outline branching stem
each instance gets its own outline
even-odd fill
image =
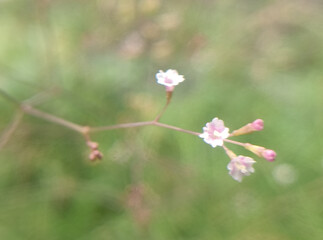
[[[89,141],[89,133],[96,132],[105,131],[124,128],[129,128],[145,126],[156,126],[170,129],[175,131],[187,133],[193,135],[199,135],[200,133],[184,129],[170,125],[158,122],[161,116],[162,116],[169,104],[171,99],[171,93],[168,93],[167,97],[167,101],[165,106],[153,121],[148,121],[128,123],[113,125],[97,127],[83,126],[67,120],[45,112],[39,110],[28,104],[22,103],[18,101],[14,98],[9,95],[4,91],[0,89],[0,95],[12,103],[17,106],[17,108],[21,109],[23,113],[54,123],[65,127],[80,133]]]
[[[142,126],[153,125],[153,122],[151,121],[146,121],[144,122],[140,122],[126,123],[114,125],[98,127],[90,127],[89,131],[91,132],[95,132],[111,130],[123,128],[129,128],[138,127]]]
[[[171,101],[172,96],[172,92],[167,91],[166,94],[166,103],[162,110],[161,111],[156,117],[154,120],[154,122],[158,122],[159,120],[162,116],[166,110]]]
[[[165,124],[158,122],[152,122],[152,126],[153,125],[165,128],[172,129],[172,130],[186,133],[193,135],[197,135],[197,136],[201,134],[201,133],[196,132],[184,129],[170,125]]]
[[[86,132],[85,127],[69,121],[51,114],[49,114],[47,113],[34,108],[29,105],[22,105],[22,110],[27,114],[46,120],[50,122],[55,123],[59,125],[64,126],[70,129],[81,133],[85,133]]]

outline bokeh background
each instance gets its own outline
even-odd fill
[[[229,160],[220,147],[214,149],[198,138],[187,134],[149,126],[141,128],[102,132],[91,135],[98,142],[105,158],[98,164],[91,164],[87,157],[89,153],[82,137],[69,129],[29,116],[24,116],[9,139],[4,136],[10,125],[18,123],[15,106],[0,97],[0,128],[1,132],[0,169],[0,239],[12,240],[105,239],[150,239],[154,240],[175,239],[284,240],[323,239],[323,112],[323,6],[320,0],[221,0],[217,1],[205,0],[98,0],[94,1],[76,0],[0,0],[0,88],[20,101],[26,100],[42,110],[84,125],[98,126],[153,119],[165,102],[164,88],[155,82],[155,73],[160,69],[176,68],[187,80],[176,88],[172,103],[160,122],[200,132],[204,125],[214,117],[223,119],[227,127],[233,130],[257,118],[265,119],[265,131],[235,138],[237,140],[249,142],[276,150],[279,157],[272,163],[256,157],[256,172],[239,183],[228,175],[226,167]],[[230,146],[238,154],[253,156],[239,147]]]

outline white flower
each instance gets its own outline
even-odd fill
[[[179,75],[177,71],[175,70],[170,69],[165,72],[164,73],[161,69],[156,75],[157,83],[162,84],[160,85],[164,85],[167,87],[173,87],[177,85],[185,80],[183,76],[184,75]]]
[[[252,173],[254,172],[254,168],[252,166],[256,161],[255,162],[252,158],[239,155],[240,156],[234,157],[236,158],[231,159],[230,163],[227,166],[228,171],[229,169],[229,173],[232,177],[234,179],[240,182],[242,181],[242,177],[244,176],[248,176]]]
[[[223,146],[223,140],[229,137],[229,129],[225,127],[223,121],[217,118],[214,118],[211,122],[207,123],[205,127],[203,127],[203,133],[199,135],[199,137],[203,138],[206,143],[211,145],[213,148],[217,146]]]

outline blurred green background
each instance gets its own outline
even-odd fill
[[[256,157],[255,173],[238,183],[229,176],[226,167],[229,160],[221,148],[212,148],[197,137],[151,126],[141,128],[101,132],[92,135],[93,140],[98,142],[105,157],[99,164],[91,164],[87,158],[89,151],[80,135],[68,129],[30,116],[24,116],[14,133],[0,149],[0,239],[10,240],[107,239],[185,239],[294,240],[323,238],[323,112],[323,2],[312,0],[218,0],[181,0],[177,1],[147,0],[34,0],[0,0],[0,88],[20,101],[36,96],[32,101],[38,102],[37,108],[83,125],[97,126],[153,119],[165,102],[164,88],[155,82],[155,73],[160,69],[177,69],[187,80],[176,88],[171,105],[160,121],[194,131],[200,131],[204,125],[214,117],[223,119],[227,127],[233,130],[257,118],[265,119],[265,131],[235,138],[276,150],[278,157],[273,164]],[[3,135],[15,118],[15,107],[0,97],[0,131]],[[253,155],[238,147],[231,146],[237,154]]]

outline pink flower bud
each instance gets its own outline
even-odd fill
[[[263,130],[264,127],[264,123],[262,119],[257,119],[251,123],[252,128],[256,131],[259,131]]]
[[[267,150],[263,147],[247,143],[244,146],[246,149],[252,152],[257,155],[257,156],[262,157],[262,155],[263,151]]]
[[[230,136],[235,136],[242,135],[254,132],[255,131],[259,131],[263,130],[264,126],[264,123],[262,119],[257,119],[251,123],[249,123],[239,129],[236,130],[232,132]]]
[[[95,153],[91,152],[89,155],[89,159],[92,161],[96,160],[96,157]]]
[[[90,153],[89,158],[91,161],[100,160],[103,158],[103,154],[98,150],[94,150]]]
[[[94,150],[98,148],[98,143],[96,142],[88,141],[87,144],[90,148]]]
[[[262,152],[262,156],[268,161],[274,161],[276,157],[276,152],[270,149],[267,149]]]
[[[262,157],[269,161],[274,161],[276,156],[276,155],[275,151],[271,150],[272,149],[267,149],[263,147],[246,143],[244,147],[248,150],[252,152],[260,157]]]

